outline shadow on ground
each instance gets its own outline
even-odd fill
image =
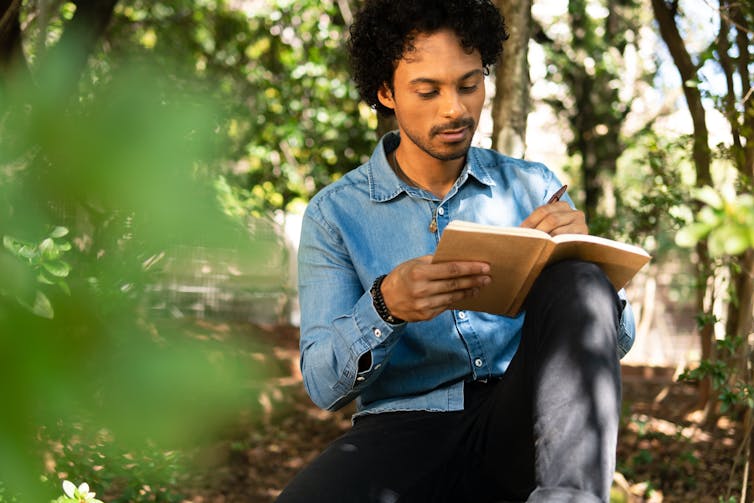
[[[723,417],[710,426],[701,425],[698,414],[691,413],[697,398],[694,385],[674,382],[674,369],[633,365],[624,367],[624,411],[618,451],[618,471],[614,488],[613,503],[666,502],[716,503],[740,492],[741,468],[732,470],[741,435],[739,422]],[[290,327],[260,327],[252,332],[275,349],[259,358],[273,359],[278,372],[266,385],[260,397],[261,415],[252,419],[243,417],[228,432],[228,437],[212,447],[204,457],[209,476],[198,482],[188,501],[202,503],[272,502],[289,479],[320,452],[327,444],[350,427],[351,408],[332,413],[322,411],[312,404],[304,392],[298,367],[298,331]]]

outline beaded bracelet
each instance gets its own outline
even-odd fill
[[[373,300],[373,304],[379,316],[385,321],[390,324],[398,324],[403,323],[405,321],[392,315],[386,305],[381,290],[381,284],[387,275],[381,275],[375,279],[370,290],[371,295]]]

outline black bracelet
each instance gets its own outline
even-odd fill
[[[381,284],[387,275],[381,275],[375,279],[370,290],[371,295],[373,300],[373,304],[379,316],[385,321],[390,324],[398,324],[403,323],[405,321],[392,315],[386,305],[381,290]]]

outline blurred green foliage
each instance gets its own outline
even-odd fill
[[[88,80],[95,83],[107,78],[110,72],[125,61],[144,58],[153,59],[179,85],[185,82],[196,83],[223,106],[224,123],[216,125],[226,143],[221,157],[216,161],[231,193],[241,204],[258,212],[271,209],[282,209],[295,202],[307,200],[315,192],[366,159],[375,141],[376,118],[374,112],[360,102],[356,88],[350,79],[344,46],[347,30],[337,2],[330,0],[234,2],[224,0],[157,2],[132,0],[119,2],[103,48],[95,57]]]
[[[48,452],[47,459],[54,459],[56,473],[44,475],[52,487],[57,486],[57,474],[64,474],[68,481],[87,481],[94,491],[109,503],[123,503],[157,501],[178,503],[185,500],[192,481],[198,474],[198,469],[191,455],[192,449],[168,449],[147,440],[139,445],[125,445],[117,440],[110,430],[98,426],[90,420],[80,419],[74,423],[59,421],[44,427],[40,432],[41,444]]]
[[[4,384],[4,412],[0,417],[0,473],[5,491],[23,501],[48,501],[59,489],[54,470],[50,484],[39,483],[44,469],[38,438],[46,427],[64,425],[73,437],[77,423],[107,431],[119,448],[133,452],[146,445],[162,450],[200,443],[241,408],[251,407],[255,395],[247,384],[262,376],[262,369],[239,358],[238,348],[223,340],[189,337],[181,327],[165,324],[152,317],[144,296],[154,277],[145,265],[149,258],[178,244],[195,243],[220,246],[230,241],[249,257],[270,255],[250,238],[238,239],[247,232],[223,214],[211,181],[199,168],[218,155],[218,125],[222,123],[222,109],[186,86],[173,94],[156,67],[144,63],[116,68],[89,99],[65,97],[65,58],[44,72],[49,78],[32,86],[23,81],[6,81],[0,101],[0,177],[0,233],[4,245],[0,250],[0,375]],[[109,476],[118,471],[118,462],[104,463]]]
[[[707,186],[694,191],[695,198],[705,204],[697,215],[695,221],[681,230],[676,237],[677,245],[684,247],[692,247],[702,239],[707,239],[710,253],[713,257],[736,256],[754,247],[754,195],[745,193],[739,195],[730,190],[724,192],[716,190],[711,187]]]
[[[64,53],[45,60],[76,16],[76,3],[57,0],[26,0],[21,18],[25,51],[35,80],[3,81],[0,90],[0,275],[0,377],[7,385],[5,412],[0,418],[0,501],[47,501],[61,491],[56,475],[63,470],[74,480],[89,482],[102,498],[99,482],[115,501],[181,501],[179,492],[147,492],[143,487],[178,487],[186,481],[185,459],[170,447],[197,443],[238,407],[250,407],[255,395],[247,384],[261,377],[263,370],[244,361],[226,339],[188,337],[185,327],[154,318],[145,299],[164,253],[177,245],[228,246],[260,263],[278,252],[252,240],[239,224],[250,215],[291,208],[366,159],[375,142],[376,115],[360,102],[347,70],[345,17],[336,1],[126,0],[117,3],[109,26],[81,76],[73,74]],[[622,127],[639,85],[647,84],[648,73],[626,82],[626,55],[637,46],[640,29],[651,22],[635,1],[587,2],[573,0],[564,19],[569,40],[552,39],[548,79],[561,85],[561,92],[550,100],[572,128],[569,154],[577,154],[583,167],[573,174],[584,186],[594,232],[641,243],[657,256],[687,253],[672,240],[676,231],[694,220],[689,138],[667,139],[648,128],[634,136],[622,135]],[[700,194],[709,205],[678,238],[687,244],[709,235],[713,252],[732,253],[751,243],[751,200],[745,196],[726,197]],[[41,450],[53,453],[58,464],[40,485]],[[744,112],[724,95],[706,94],[727,115]],[[748,389],[730,389],[729,403],[752,396]],[[707,49],[699,62],[715,61],[715,50]],[[726,160],[741,160],[739,147]],[[752,192],[743,181],[738,192]]]
[[[171,251],[180,246],[227,247],[263,268],[269,257],[282,255],[275,240],[251,241],[247,226],[249,216],[292,207],[364,160],[375,142],[376,116],[361,103],[348,75],[344,46],[345,22],[336,2],[290,1],[233,2],[224,0],[157,2],[133,0],[117,2],[108,26],[80,76],[69,62],[82,58],[63,44],[77,14],[77,1],[25,1],[19,18],[29,72],[5,73],[0,88],[0,278],[0,378],[12,385],[5,396],[8,411],[0,417],[0,485],[3,501],[47,501],[60,492],[57,474],[64,473],[117,501],[180,501],[187,459],[172,448],[199,443],[240,408],[253,408],[255,384],[263,374],[259,363],[250,364],[238,347],[216,337],[190,337],[185,327],[152,316],[150,291]],[[42,451],[59,464],[44,469]]]

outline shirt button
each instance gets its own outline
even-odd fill
[[[479,358],[476,358],[474,362],[475,366],[479,368],[480,366],[481,368],[483,364],[483,360]]]
[[[358,381],[364,381],[365,379],[365,377],[363,376],[359,376],[355,379]]]
[[[374,369],[376,370],[380,368],[381,366],[381,364],[376,364],[375,366],[374,364]]]
[[[466,319],[467,315],[465,312],[466,311],[459,311],[458,313],[458,317],[462,320]]]
[[[444,215],[445,211],[443,207],[439,207],[437,211],[439,215]]]
[[[375,337],[380,338],[382,335],[382,333],[380,329],[379,328],[375,328],[374,327],[373,332],[375,336]]]

